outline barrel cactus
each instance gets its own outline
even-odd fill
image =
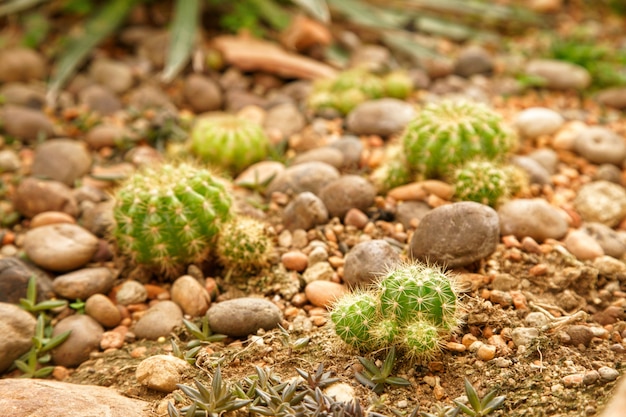
[[[514,132],[505,125],[501,116],[482,103],[459,100],[446,100],[441,102],[428,104],[407,126],[401,138],[409,167],[419,176],[430,178],[446,176],[465,162],[477,158],[492,160],[501,160],[515,147],[516,139]]]
[[[269,140],[262,127],[256,122],[239,117],[235,115],[220,113],[199,118],[192,129],[191,134],[191,151],[204,161],[228,171],[233,174],[237,174],[249,166],[264,159],[268,156],[270,145]]]
[[[187,164],[174,165],[166,164],[159,166],[146,168],[130,177],[115,191],[114,226],[111,233],[117,244],[119,251],[130,258],[134,263],[155,269],[170,278],[183,271],[186,265],[204,260],[212,246],[222,224],[231,217],[231,198],[224,186],[210,171]]]
[[[238,216],[233,218],[223,226],[218,238],[216,247],[216,251],[219,261],[227,268],[238,273],[248,274],[252,274],[269,265],[269,258],[274,247],[271,238],[266,230],[264,223],[253,218],[242,216]]]
[[[364,291],[359,291],[343,297],[337,301],[332,310],[330,317],[335,326],[335,330],[338,336],[347,344],[359,348],[372,348],[372,342],[370,332],[371,327],[378,319],[379,310],[377,297],[372,293]]]

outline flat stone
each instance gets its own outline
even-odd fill
[[[155,340],[161,337],[167,336],[177,327],[182,326],[183,313],[179,306],[175,303],[171,301],[162,301],[149,308],[145,314],[138,320],[134,327],[134,332],[138,339],[144,339]]]
[[[89,69],[89,73],[94,80],[114,93],[119,94],[126,92],[131,88],[134,82],[132,70],[130,66],[123,62],[107,59],[100,58],[95,60],[91,65]]]
[[[319,191],[326,185],[332,181],[340,177],[339,171],[332,166],[322,162],[315,161],[300,164],[289,167],[284,171],[278,174],[270,184],[266,192],[269,195],[276,191],[288,194],[296,195],[303,192],[308,191],[318,195]]]
[[[568,225],[563,214],[556,208],[552,206],[546,201],[542,199],[517,199],[508,202],[499,207],[498,214],[500,221],[500,228],[502,236],[513,235],[519,239],[529,236],[540,243],[549,238],[560,239],[565,236],[568,230]]]
[[[569,62],[549,59],[532,59],[526,66],[525,71],[528,76],[538,77],[543,80],[544,84],[542,86],[549,89],[560,90],[581,90],[589,86],[591,82],[591,77],[588,71],[584,68],[578,65]]]
[[[52,335],[54,337],[66,331],[71,331],[70,335],[64,343],[52,350],[52,359],[56,365],[68,367],[76,367],[90,358],[90,352],[99,350],[100,341],[104,330],[99,323],[89,316],[80,314],[76,314],[65,318],[59,321],[55,326]]]
[[[295,165],[307,162],[317,161],[326,163],[340,170],[344,165],[344,154],[338,149],[328,146],[321,147],[312,149],[299,154],[293,160],[292,164]]]
[[[349,290],[344,285],[329,281],[317,280],[319,281],[313,281],[305,286],[305,293],[308,299],[314,306],[328,308]]]
[[[610,227],[613,227],[620,223],[626,216],[626,191],[622,186],[606,181],[601,180],[585,184],[581,186],[574,200],[574,208],[585,222],[595,222],[603,224]]]
[[[259,329],[270,330],[278,326],[281,320],[281,313],[279,308],[268,300],[257,298],[245,297],[212,304],[206,314],[211,330],[215,333],[224,334],[236,338],[245,337],[252,334],[256,334]]]
[[[326,223],[329,217],[328,209],[322,200],[317,196],[311,192],[306,191],[299,194],[288,204],[283,213],[283,225],[289,230],[293,231],[298,229],[307,230],[311,229],[318,225]]]
[[[500,238],[500,226],[497,213],[488,206],[472,202],[460,202],[435,208],[423,217],[414,233],[409,246],[409,253],[414,259],[437,263],[451,267],[463,266],[484,258],[495,251]]]
[[[376,191],[373,185],[365,179],[356,175],[344,175],[339,178],[330,182],[321,189],[319,193],[319,197],[324,203],[328,211],[330,217],[337,217],[342,218],[350,209],[355,208],[364,211],[373,205]]]
[[[400,255],[389,243],[381,239],[375,239],[373,240],[361,242],[354,246],[347,254],[345,258],[343,281],[350,287],[367,287],[373,283],[401,261]]]
[[[84,300],[95,294],[105,294],[109,292],[113,286],[115,277],[112,271],[108,268],[102,267],[96,268],[85,268],[63,275],[57,276],[53,282],[53,289],[55,293],[63,298],[71,300],[79,299]]]
[[[69,139],[53,139],[42,143],[35,148],[34,158],[31,170],[33,176],[49,178],[50,179],[61,182],[68,186],[73,186],[76,180],[88,173],[91,166],[92,160],[91,156],[83,142]]]
[[[574,150],[582,157],[595,164],[612,164],[620,166],[626,158],[626,140],[615,132],[603,126],[592,126],[581,130],[576,137],[574,143]]]
[[[360,104],[347,115],[346,123],[349,131],[356,134],[363,135],[374,135],[387,136],[401,131],[416,114],[414,106],[402,100],[391,98],[384,98],[382,99],[367,101]]]
[[[278,133],[282,137],[288,137],[301,131],[304,127],[306,123],[305,117],[295,104],[291,102],[287,102],[273,106],[269,109],[263,124],[266,131],[270,134]]]
[[[511,336],[514,343],[517,347],[521,346],[525,346],[527,347],[531,344],[533,340],[539,337],[539,332],[537,328],[531,327],[517,327],[511,332]]]
[[[563,116],[557,112],[551,109],[542,107],[531,107],[520,112],[515,116],[514,124],[521,136],[529,138],[535,138],[544,135],[550,135],[556,132],[565,122]]]
[[[27,218],[31,218],[40,213],[50,211],[58,211],[66,213],[74,217],[78,216],[78,205],[71,188],[60,182],[56,181],[41,180],[33,177],[27,177],[19,184],[13,197],[13,203],[16,210]]]
[[[118,97],[110,90],[100,85],[94,84],[86,87],[79,92],[79,102],[90,110],[102,116],[112,115],[122,109],[122,103]]]
[[[604,251],[597,241],[591,236],[581,230],[572,230],[567,235],[564,241],[565,246],[567,250],[580,260],[592,260],[604,255]]]
[[[456,59],[454,70],[455,74],[465,77],[469,77],[476,74],[487,74],[492,72],[494,67],[494,62],[490,53],[482,47],[477,45],[469,45],[461,50]]]
[[[36,50],[24,47],[8,47],[5,45],[0,52],[0,84],[10,82],[40,80],[44,78],[47,66],[44,57]]]
[[[0,122],[2,122],[3,131],[8,135],[21,139],[28,143],[33,143],[40,138],[44,139],[53,135],[53,125],[46,115],[42,111],[25,107],[10,105],[5,105],[0,111]]]
[[[595,99],[600,103],[614,108],[621,109],[626,108],[626,87],[613,87],[600,91]]]
[[[14,361],[30,350],[32,343],[32,338],[35,333],[36,320],[34,316],[23,309],[16,305],[0,302],[0,331],[2,335],[0,339],[0,373],[6,371]],[[0,405],[2,400],[0,396]]]
[[[83,266],[91,260],[98,248],[98,239],[80,226],[72,224],[54,224],[31,229],[26,233],[24,241],[24,250],[28,257],[38,266],[52,271],[63,272],[77,269]]]
[[[89,417],[93,416],[122,417],[134,416],[139,417],[148,417],[153,415],[150,402],[129,398],[110,388],[92,385],[78,385],[51,380],[31,379],[9,379],[0,379],[0,410],[10,410],[10,417],[32,417],[36,416],[57,417]]]
[[[162,392],[169,393],[177,389],[177,384],[182,383],[185,372],[191,369],[191,365],[184,360],[173,356],[165,355],[156,355],[145,359],[138,364],[135,374],[138,382],[146,387]]]

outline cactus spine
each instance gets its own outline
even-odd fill
[[[239,273],[248,274],[252,274],[269,265],[269,257],[273,249],[273,244],[267,232],[264,224],[260,221],[253,218],[241,216],[233,218],[223,226],[218,238],[216,250],[218,258],[223,265],[228,268]]]

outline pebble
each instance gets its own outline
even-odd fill
[[[34,157],[31,170],[33,176],[48,178],[54,180],[61,182],[69,186],[73,186],[75,181],[87,173],[91,167],[92,159],[83,142],[67,139],[51,139],[40,144],[35,148]]]
[[[533,59],[526,64],[525,71],[527,76],[536,77],[542,79],[544,83],[542,86],[549,89],[560,90],[582,90],[588,87],[591,82],[591,77],[588,71],[584,68],[578,65],[564,61],[548,59]]]
[[[496,346],[489,345],[485,344],[483,344],[477,349],[476,354],[477,358],[483,361],[489,361],[493,359],[494,359],[496,352]]]
[[[112,330],[114,331],[105,331],[102,336],[100,343],[100,348],[105,351],[111,349],[119,349],[123,347],[125,340],[125,333],[118,331]]]
[[[141,316],[132,329],[137,338],[142,339],[156,340],[161,337],[166,337],[177,327],[183,326],[182,320],[183,316],[182,311],[178,305],[172,301],[159,301],[148,309],[143,316]]]
[[[572,230],[567,235],[564,241],[565,246],[567,250],[580,260],[591,260],[604,255],[604,251],[598,242],[593,237],[581,230]]]
[[[304,282],[308,284],[314,281],[322,280],[326,281],[330,281],[335,273],[335,272],[331,265],[327,262],[318,262],[312,265],[309,265],[302,275]]]
[[[528,156],[522,156],[516,155],[511,158],[511,164],[516,166],[522,169],[528,176],[529,182],[532,184],[538,184],[542,185],[547,184],[552,184],[551,174],[547,169],[534,159]]]
[[[52,290],[52,280],[42,271],[38,269],[31,264],[27,263],[16,257],[2,257],[0,260],[0,302],[19,304],[20,298],[26,298],[28,282],[31,276],[35,276],[37,283],[37,301],[43,301],[52,297],[54,294]]]
[[[348,291],[344,285],[329,281],[317,280],[319,281],[313,281],[306,285],[305,289],[305,293],[309,301],[315,306],[328,308],[338,299]]]
[[[499,242],[500,232],[500,227],[496,211],[485,205],[473,202],[459,202],[435,208],[423,217],[413,235],[409,245],[409,255],[415,259],[442,264],[453,268],[466,265],[486,257],[494,252]]]
[[[213,304],[206,314],[210,327],[214,333],[223,334],[236,338],[244,337],[256,334],[259,329],[270,330],[277,327],[281,320],[281,312],[279,308],[268,300],[260,298],[245,297]]]
[[[616,306],[617,305],[612,305],[607,307],[603,310],[596,313],[593,316],[594,321],[603,326],[614,324],[618,321],[626,318],[626,313],[624,307]]]
[[[601,379],[605,380],[606,381],[612,381],[616,380],[619,376],[620,375],[618,371],[610,367],[606,366],[601,366],[603,367],[598,368],[597,372],[599,373]]]
[[[306,121],[302,113],[294,103],[289,102],[276,105],[270,108],[267,112],[267,114],[263,125],[267,133],[279,132],[282,137],[289,137],[297,133],[301,132],[305,125]]]
[[[60,182],[56,181],[41,180],[33,177],[27,177],[21,181],[17,188],[13,197],[13,203],[16,210],[25,217],[31,218],[40,213],[50,211],[57,211],[66,213],[75,218],[78,214],[78,205],[71,188]]]
[[[39,53],[31,48],[21,47],[7,47],[6,44],[0,52],[0,84],[4,83],[13,82],[37,80],[42,80],[46,74],[46,63],[44,57]]]
[[[542,242],[549,238],[556,239],[560,239],[565,236],[568,230],[568,225],[563,214],[557,209],[542,199],[515,199],[504,204],[498,209],[498,213],[500,220],[501,235],[513,235],[520,239],[528,236],[539,242]]]
[[[90,65],[89,72],[93,80],[116,94],[121,94],[127,91],[132,87],[134,81],[131,68],[125,63],[118,61],[106,59],[97,59]]]
[[[302,163],[316,161],[323,162],[340,170],[344,165],[344,154],[338,149],[328,146],[321,147],[312,149],[299,154],[292,160],[292,165],[296,165]]]
[[[308,257],[303,253],[299,251],[290,251],[282,255],[281,260],[284,267],[288,270],[293,270],[298,272],[302,272],[307,268],[308,264]]]
[[[35,332],[36,321],[35,317],[23,309],[16,305],[3,302],[0,302],[0,327],[2,330],[2,338],[0,338],[0,373],[6,371],[16,359],[20,358],[24,353],[28,352],[32,345],[32,337]]]
[[[314,247],[311,251],[308,256],[308,265],[312,265],[319,262],[324,262],[328,260],[328,253],[326,249],[318,246],[319,247]]]
[[[604,224],[593,222],[582,224],[581,230],[593,238],[600,246],[606,255],[619,259],[626,253],[626,243],[619,234],[619,233]]]
[[[368,216],[362,211],[356,208],[351,208],[346,214],[344,218],[344,224],[347,226],[352,226],[358,229],[362,229],[366,226],[369,221]]]
[[[467,348],[464,344],[460,343],[452,342],[447,342],[445,346],[447,350],[448,350],[459,353],[466,352]]]
[[[626,280],[626,264],[619,260],[612,257],[607,256],[603,256],[595,259],[593,263],[593,267],[597,269],[600,276],[601,275],[612,279],[616,279],[622,281]]]
[[[621,109],[626,108],[626,87],[613,87],[600,91],[595,99],[600,103],[614,108]]]
[[[267,184],[274,178],[280,174],[285,170],[285,165],[276,161],[260,161],[250,166],[237,176],[234,183],[239,186],[251,185],[263,187],[263,184]]]
[[[415,220],[420,221],[426,214],[433,209],[425,202],[421,201],[405,201],[399,203],[396,207],[396,220],[402,223],[405,229],[407,230],[413,227]]]
[[[299,194],[288,204],[283,213],[283,224],[287,229],[292,231],[298,229],[309,230],[319,225],[325,224],[329,218],[329,214],[325,204],[320,198],[311,192],[306,191]]]
[[[178,304],[183,311],[183,313],[193,317],[199,317],[206,313],[210,305],[211,300],[208,293],[202,284],[196,279],[189,275],[183,275],[175,280],[170,290],[171,296],[171,300]]]
[[[329,216],[343,218],[348,211],[352,208],[356,208],[363,211],[373,205],[376,194],[376,190],[372,184],[364,178],[356,175],[344,175],[339,178],[331,181],[320,190],[319,196],[327,208]]]
[[[195,113],[201,113],[220,110],[223,104],[223,95],[219,84],[215,81],[203,75],[194,73],[189,75],[185,80],[183,91],[183,95]]]
[[[540,107],[531,107],[520,112],[515,116],[514,125],[522,137],[531,138],[536,138],[545,135],[551,135],[557,132],[563,125],[565,120],[559,113],[551,109]]]
[[[105,294],[109,292],[113,286],[115,278],[113,273],[109,268],[101,267],[95,268],[86,268],[62,275],[56,277],[53,282],[53,289],[56,294],[63,298],[70,300],[80,299],[85,300],[95,294]]]
[[[517,347],[524,346],[528,347],[539,335],[538,329],[533,327],[519,327],[512,330],[511,335],[512,340]]]
[[[111,91],[107,88],[100,85],[94,84],[86,87],[81,90],[78,95],[79,99],[79,102],[89,110],[102,116],[107,116],[112,115],[122,109],[122,103],[118,97]]]
[[[5,105],[11,104],[36,109],[40,109],[44,108],[46,101],[46,90],[41,85],[25,84],[18,82],[11,82],[0,86],[0,95],[3,96]]]
[[[589,346],[594,336],[593,330],[587,326],[583,325],[570,325],[565,331],[569,337],[569,341],[566,342],[577,347],[580,345],[587,347]]]
[[[360,166],[362,153],[364,147],[362,142],[358,137],[350,135],[346,135],[337,140],[331,142],[328,146],[339,150],[343,156],[343,168],[350,170],[356,170]]]
[[[355,390],[350,384],[342,382],[338,382],[330,385],[324,388],[324,393],[328,396],[335,399],[336,402],[347,403],[355,401],[356,397]]]
[[[413,105],[402,100],[391,98],[381,98],[383,99],[372,100],[361,103],[348,114],[346,121],[348,131],[358,135],[377,135],[385,137],[402,131],[407,124],[417,115]]]
[[[82,208],[81,225],[84,227],[96,236],[103,238],[107,237],[114,224],[113,209],[115,205],[115,199],[111,199],[106,201],[92,205],[88,204],[83,204]]]
[[[553,149],[547,148],[540,148],[526,155],[537,162],[551,175],[557,172],[557,168],[559,163],[559,157],[557,153]]]
[[[98,350],[104,329],[99,323],[89,316],[81,314],[77,314],[65,318],[59,321],[54,327],[52,338],[66,331],[72,330],[67,340],[59,346],[52,350],[52,359],[56,365],[68,367],[75,367],[88,360],[91,352]]]
[[[582,386],[584,381],[584,374],[580,373],[574,373],[576,374],[571,374],[566,376],[561,379],[563,386],[569,388]]]
[[[85,142],[91,149],[100,149],[104,147],[112,147],[121,142],[131,134],[122,127],[112,124],[103,123],[92,127],[87,133],[85,137]]]
[[[510,293],[506,291],[502,291],[494,289],[490,293],[489,299],[492,303],[501,305],[503,307],[508,307],[512,305],[513,301]]]
[[[90,261],[98,249],[99,243],[97,237],[76,224],[53,224],[29,230],[25,235],[23,248],[27,256],[38,266],[52,271],[63,272],[78,269]]]
[[[547,325],[550,321],[548,317],[544,313],[540,312],[531,312],[527,314],[524,320],[527,325],[533,327],[537,328],[541,328],[542,326]]]
[[[275,177],[269,185],[266,192],[269,195],[276,191],[288,194],[297,194],[308,191],[318,195],[319,191],[326,185],[332,181],[340,177],[339,171],[332,166],[322,162],[314,161],[291,166],[286,169]]]
[[[491,286],[493,290],[506,291],[514,290],[518,287],[520,283],[519,279],[509,274],[503,273],[499,273],[494,276],[492,281]]]
[[[624,138],[608,128],[601,126],[592,126],[581,130],[576,137],[574,143],[574,150],[582,157],[595,164],[612,164],[620,166],[626,158],[626,142]]]
[[[577,212],[585,222],[597,222],[605,225],[611,227],[618,225],[626,216],[626,191],[622,186],[607,181],[599,180],[584,185],[579,189],[574,202],[574,207]]]
[[[387,241],[380,239],[375,239],[358,243],[346,254],[345,259],[343,277],[343,281],[351,288],[359,287],[363,288],[372,284],[391,268],[400,263],[401,259],[398,253]]]
[[[584,373],[583,379],[583,383],[586,385],[592,385],[598,381],[600,377],[599,372],[595,370],[591,370]]]
[[[7,135],[15,137],[29,143],[33,143],[40,139],[44,139],[53,135],[53,127],[52,123],[42,111],[25,107],[10,105],[5,105],[0,111],[0,120],[3,130]]]
[[[181,384],[186,373],[192,367],[184,360],[173,356],[165,355],[154,355],[141,361],[137,367],[135,374],[138,382],[142,385],[160,392],[169,393],[177,389],[177,384]]]
[[[604,180],[618,184],[622,184],[622,177],[621,179],[622,172],[620,168],[615,165],[611,164],[600,164],[597,168],[592,178],[594,180]]]
[[[112,328],[120,324],[122,316],[120,311],[110,298],[102,294],[95,294],[86,299],[85,305],[85,313],[91,317],[106,328]]]
[[[118,304],[125,306],[132,304],[138,304],[143,303],[147,300],[148,294],[146,289],[144,285],[137,281],[133,280],[127,280],[120,285],[117,289],[115,297]]]
[[[128,99],[128,104],[129,106],[139,110],[154,109],[163,109],[163,110],[175,112],[176,108],[172,103],[167,95],[160,89],[152,85],[145,84],[133,90],[132,91]]]
[[[492,72],[494,67],[494,62],[490,53],[482,47],[477,45],[471,45],[462,49],[456,59],[454,66],[454,73],[463,77],[469,78],[470,76],[478,74],[487,74]]]
[[[63,223],[76,224],[76,219],[66,213],[55,211],[47,211],[38,214],[33,217],[30,222],[30,227],[34,228],[47,225]]]
[[[19,170],[22,165],[21,159],[15,150],[11,149],[4,149],[0,151],[0,173],[14,172]]]

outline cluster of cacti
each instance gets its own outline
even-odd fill
[[[216,249],[217,256],[222,265],[231,270],[239,273],[250,274],[257,272],[269,264],[269,258],[272,252],[274,246],[263,222],[249,217],[240,216],[233,218],[223,226],[218,238]]]
[[[337,335],[346,343],[358,349],[371,351],[396,346],[408,356],[414,359],[427,358],[437,351],[443,338],[457,327],[460,323],[458,292],[454,280],[439,267],[426,265],[418,262],[400,264],[389,271],[372,289],[356,291],[339,299],[330,314]]]
[[[220,113],[199,118],[195,123],[191,132],[191,142],[190,147],[192,152],[206,162],[235,174],[240,172],[252,164],[266,158],[269,152],[270,142],[261,125],[253,121],[229,114]]]
[[[494,207],[496,207],[503,202],[527,186],[528,180],[521,169],[511,165],[505,165],[492,161],[475,160],[466,162],[462,167],[455,170],[450,182],[455,186],[455,199],[462,201],[473,201]]]
[[[309,107],[316,111],[327,109],[334,109],[342,114],[346,114],[359,104],[368,100],[386,97],[391,97],[403,99],[409,96],[413,89],[413,82],[405,72],[393,72],[381,77],[362,68],[355,68],[340,73],[334,80],[321,80],[316,83],[308,101]]]
[[[479,158],[487,160],[501,160],[515,147],[516,139],[515,133],[505,125],[501,116],[482,103],[459,100],[447,100],[437,103],[432,103],[423,108],[407,126],[401,138],[409,167],[416,175],[427,178],[444,177],[467,161]]]
[[[210,171],[187,164],[173,165],[165,164],[159,166],[146,168],[130,177],[117,190],[115,194],[116,202],[113,213],[115,222],[111,233],[121,253],[128,256],[135,263],[156,269],[167,277],[172,277],[183,270],[186,265],[204,260],[224,222],[231,218],[231,198],[224,186]]]

